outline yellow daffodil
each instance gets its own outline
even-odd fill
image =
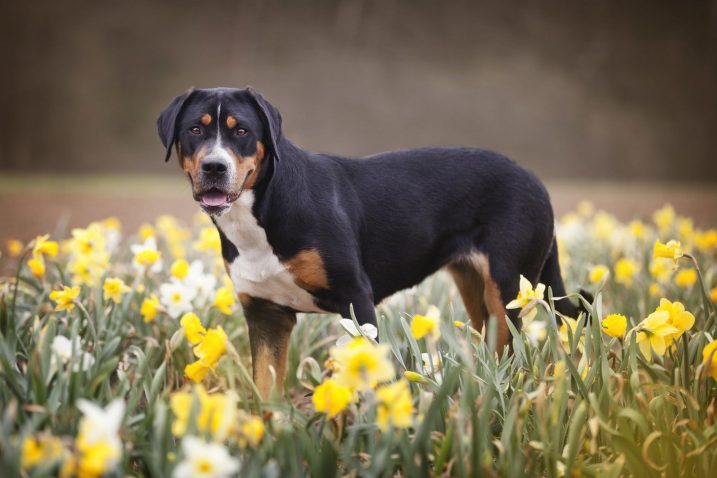
[[[683,333],[692,328],[695,322],[695,318],[693,314],[688,311],[686,311],[684,305],[679,301],[671,302],[663,297],[660,301],[660,305],[657,307],[656,312],[660,311],[664,311],[669,314],[668,323],[675,328],[679,331],[667,337],[671,341],[680,337]]]
[[[16,257],[22,253],[24,246],[22,242],[18,240],[14,239],[10,239],[6,241],[6,247],[9,257]]]
[[[656,258],[651,261],[649,268],[650,275],[659,282],[664,283],[668,281],[674,271],[675,267],[673,262],[669,260],[661,258]]]
[[[314,408],[317,412],[325,413],[331,419],[347,408],[349,404],[353,402],[353,393],[349,387],[342,385],[331,379],[326,379],[324,382],[317,386],[314,392],[312,400]]]
[[[80,290],[80,286],[69,287],[64,285],[62,290],[54,290],[49,294],[49,298],[56,303],[55,311],[59,311],[66,310],[71,311],[74,307],[74,300],[79,296]]]
[[[694,227],[692,219],[684,217],[678,217],[677,222],[677,228],[679,236],[681,240],[687,243],[691,243],[693,241],[694,233]]]
[[[717,287],[715,287],[711,289],[710,294],[710,299],[713,303],[717,303]]]
[[[184,331],[185,336],[191,344],[196,345],[202,341],[207,331],[202,325],[198,316],[192,312],[184,314],[180,320],[180,323]]]
[[[614,216],[603,211],[599,211],[593,218],[591,225],[591,232],[593,236],[600,241],[607,241],[612,238],[617,228],[618,222]]]
[[[59,244],[54,241],[49,241],[49,235],[45,235],[41,236],[37,236],[34,241],[33,250],[33,256],[37,257],[43,255],[51,257],[56,257],[59,251]]]
[[[607,266],[600,264],[591,268],[589,275],[589,279],[592,284],[596,285],[600,283],[603,279],[605,277],[609,274],[609,270]]]
[[[198,360],[190,364],[186,365],[184,371],[186,376],[195,383],[199,383],[204,380],[207,374],[211,369],[211,367],[206,365],[202,361]]]
[[[389,427],[400,428],[406,428],[412,426],[413,405],[409,386],[407,380],[399,380],[397,382],[380,387],[376,390],[377,408],[376,422],[378,426],[382,431],[387,431]]]
[[[38,257],[32,257],[28,259],[27,264],[33,276],[40,280],[44,276],[46,272],[46,268],[44,260],[41,255]]]
[[[378,383],[393,379],[395,375],[393,364],[388,358],[389,348],[386,344],[376,344],[363,337],[355,337],[343,347],[333,347],[330,351],[330,355],[334,360],[338,369],[334,377],[337,383],[357,391],[365,391],[376,387]]]
[[[155,294],[153,294],[149,297],[145,297],[143,301],[140,308],[140,312],[145,322],[150,322],[155,319],[160,309],[160,305],[159,300]]]
[[[585,200],[581,200],[576,207],[576,211],[578,215],[583,217],[588,218],[594,214],[595,210],[594,204],[592,202]]]
[[[512,309],[521,308],[523,316],[523,323],[527,324],[534,318],[537,313],[537,302],[544,299],[545,284],[538,283],[535,288],[534,288],[528,279],[521,275],[519,285],[519,291],[517,297],[506,305],[506,309]]]
[[[225,352],[226,350],[226,342],[228,338],[222,327],[218,327],[209,329],[200,343],[194,349],[194,354],[206,365],[210,367],[214,366]]]
[[[657,225],[660,232],[662,234],[669,232],[675,220],[676,215],[673,208],[669,203],[662,208],[654,212],[652,217],[655,224]]]
[[[440,312],[438,308],[434,306],[430,306],[426,315],[414,315],[411,324],[411,332],[415,339],[419,340],[425,336],[434,341],[439,339],[441,334],[440,329]]]
[[[230,393],[216,393],[210,394],[200,385],[194,385],[194,394],[190,392],[175,392],[170,397],[170,407],[175,417],[172,426],[172,431],[175,436],[183,436],[186,431],[190,417],[195,395],[198,400],[198,412],[194,418],[196,420],[194,424],[200,433],[211,433],[215,439],[222,440],[236,428],[236,397]]]
[[[582,352],[584,347],[584,343],[585,337],[581,335],[579,338],[575,337],[575,333],[577,329],[577,320],[571,318],[565,317],[561,317],[563,322],[559,329],[558,334],[562,344],[565,349],[568,349],[570,345],[569,340],[568,326],[573,335],[573,341],[578,340],[578,350]]]
[[[110,254],[106,251],[100,251],[89,254],[74,254],[68,265],[68,270],[72,275],[72,283],[75,285],[86,285],[90,287],[96,287],[109,266],[109,260]]]
[[[647,234],[647,228],[645,224],[641,221],[637,220],[632,220],[628,225],[629,230],[633,237],[640,240],[645,238]]]
[[[106,408],[102,408],[91,402],[84,400],[79,400],[77,406],[83,413],[76,442],[77,449],[79,453],[75,472],[78,477],[100,478],[119,463],[122,453],[122,443],[119,437],[119,430],[125,410],[125,402],[120,398],[112,401]]]
[[[103,289],[103,297],[105,301],[112,300],[116,304],[120,303],[123,295],[131,290],[121,279],[117,278],[108,278],[104,280]]]
[[[262,441],[265,431],[265,425],[261,418],[253,415],[244,416],[240,419],[239,434],[239,441],[240,447],[245,448],[246,446],[257,447]]]
[[[416,372],[410,371],[405,371],[404,374],[404,378],[405,378],[410,381],[416,383],[428,383],[428,382],[427,378],[420,374]]]
[[[703,363],[708,370],[708,374],[717,381],[717,340],[713,340],[703,348]]]
[[[653,352],[658,355],[662,356],[671,342],[670,337],[679,333],[678,329],[670,324],[670,313],[664,310],[659,310],[652,313],[638,325],[636,340],[642,354],[647,360],[651,360]]]
[[[649,287],[648,290],[649,295],[656,298],[661,296],[665,294],[660,284],[656,283],[657,282],[652,282]]]
[[[189,271],[189,263],[184,259],[176,259],[173,263],[170,269],[171,275],[182,281],[187,275]]]
[[[99,223],[92,223],[86,229],[76,228],[71,231],[72,238],[69,242],[69,248],[72,253],[85,255],[106,251],[106,239],[102,228]]]
[[[602,324],[601,323],[603,332],[612,337],[620,338],[624,337],[627,327],[627,319],[624,315],[618,314],[610,314],[603,319]]]
[[[142,242],[145,242],[148,238],[153,237],[157,238],[156,237],[156,233],[153,227],[149,224],[144,223],[140,226],[138,234]]]
[[[634,277],[639,270],[639,264],[635,261],[628,258],[620,258],[615,264],[614,269],[616,282],[629,287],[633,284]]]
[[[197,251],[204,252],[213,252],[217,254],[221,254],[221,244],[219,235],[217,229],[212,226],[201,228],[199,235],[199,239],[194,242],[193,246]]]
[[[698,277],[696,269],[693,268],[681,269],[675,276],[674,279],[675,284],[683,288],[688,288],[693,286],[697,281]]]
[[[717,229],[710,229],[706,231],[698,231],[694,236],[694,243],[698,250],[703,253],[708,254],[714,251],[717,247]]]
[[[656,240],[653,249],[653,258],[657,259],[660,258],[672,260],[674,263],[684,255],[682,247],[680,242],[673,240],[668,241],[666,244]]]
[[[221,287],[218,288],[214,298],[213,305],[221,312],[226,315],[231,315],[233,312],[233,308],[236,302],[234,297],[234,293],[233,288],[229,287]]]
[[[47,434],[42,434],[34,436],[29,436],[24,439],[21,446],[21,466],[23,470],[28,470],[39,464],[48,464],[61,458],[64,452],[62,441],[57,437]]]

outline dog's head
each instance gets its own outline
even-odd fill
[[[278,146],[281,136],[281,117],[278,111],[252,88],[241,89],[216,88],[212,89],[191,89],[173,100],[160,115],[157,121],[159,135],[166,150],[165,162],[169,159],[175,146],[180,164],[192,184],[193,197],[208,214],[219,214],[226,212],[245,190],[253,188],[270,162],[279,160]]]

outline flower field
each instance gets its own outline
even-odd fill
[[[499,356],[490,351],[495,337],[494,323],[485,331],[472,330],[452,282],[442,273],[380,304],[378,329],[335,317],[311,315],[301,318],[293,333],[284,395],[257,401],[253,388],[246,324],[223,266],[218,235],[208,218],[200,214],[190,226],[165,215],[135,231],[126,231],[112,218],[70,231],[65,237],[41,236],[29,242],[7,241],[0,260],[0,476],[122,477],[337,476],[667,476],[712,476],[717,468],[717,230],[700,230],[667,205],[648,218],[625,223],[585,202],[558,223],[558,244],[568,290],[585,289],[596,297],[591,304],[581,299],[590,316],[562,317],[555,312],[551,289],[523,278],[519,295],[508,306],[521,309],[522,330],[511,326],[513,351]]]

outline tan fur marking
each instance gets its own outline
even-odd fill
[[[286,358],[277,360],[276,354],[268,346],[262,346],[258,348],[256,355],[252,357],[253,363],[254,381],[262,399],[269,399],[271,388],[274,383],[270,368],[270,365],[274,367],[276,373],[277,383],[277,390],[282,394],[283,382],[286,372]]]
[[[232,116],[227,116],[226,123],[226,124],[229,129],[233,129],[236,125],[237,124],[237,120]]]
[[[244,293],[239,292],[238,295],[239,300],[243,307],[246,307],[251,301],[251,296],[245,293]]]
[[[294,278],[294,282],[300,287],[307,290],[329,289],[328,280],[326,270],[322,259],[319,253],[316,249],[302,250],[295,256],[284,263],[287,268]]]
[[[264,146],[261,142],[257,141],[257,148],[256,155],[252,158],[247,158],[253,160],[253,171],[247,179],[245,186],[246,189],[251,189],[254,185],[258,176],[259,171],[261,163],[264,160],[265,150]]]
[[[200,121],[204,126],[208,126],[212,121],[212,117],[210,114],[206,113],[200,118]]]
[[[486,319],[490,316],[497,320],[497,336],[496,347],[498,351],[502,351],[509,340],[509,330],[505,319],[506,313],[499,288],[490,273],[490,265],[487,255],[480,253],[475,253],[447,266],[453,276],[473,326],[477,330],[482,330]]]

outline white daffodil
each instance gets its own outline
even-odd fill
[[[159,273],[162,269],[161,253],[157,248],[157,244],[155,238],[151,236],[146,239],[142,244],[131,245],[131,250],[134,256],[132,263],[133,267],[141,274],[148,270],[153,273]]]
[[[351,338],[357,337],[363,334],[365,336],[373,340],[377,339],[378,333],[377,328],[371,324],[364,324],[359,327],[361,331],[360,333],[352,319],[341,319],[340,324],[347,333],[341,336],[336,342],[336,346],[343,347],[353,339]]]
[[[196,290],[187,286],[183,283],[173,278],[169,283],[161,284],[159,289],[160,295],[160,302],[164,307],[170,316],[177,318],[183,314],[189,312],[193,309],[192,302],[196,295]]]
[[[51,376],[58,368],[57,357],[59,357],[63,364],[67,364],[74,355],[76,359],[72,369],[74,372],[88,370],[94,364],[95,358],[90,354],[81,350],[81,345],[78,337],[73,341],[62,335],[54,336],[51,346],[52,355],[50,364]]]
[[[536,304],[544,298],[545,284],[538,283],[534,289],[530,281],[522,275],[520,275],[520,289],[515,299],[509,302],[506,306],[507,309],[522,308],[521,314],[524,326],[534,319],[537,312]]]
[[[194,436],[186,436],[182,441],[182,449],[184,454],[184,458],[175,469],[173,473],[173,478],[226,478],[238,472],[240,468],[240,463],[238,459],[231,457],[227,450],[223,445],[216,443],[208,443]]]
[[[215,275],[204,273],[204,267],[202,261],[196,260],[190,264],[187,274],[182,281],[185,286],[194,290],[195,292],[195,300],[201,305],[205,305],[207,301],[212,299],[214,295],[217,282]]]
[[[421,353],[424,371],[428,374],[432,375],[437,383],[442,383],[442,361],[440,355],[435,354],[431,355],[428,353]]]
[[[123,399],[117,398],[103,408],[89,401],[81,399],[77,401],[77,408],[84,414],[80,422],[77,440],[78,448],[84,455],[91,455],[94,450],[103,450],[102,455],[105,460],[103,468],[105,470],[112,468],[118,463],[122,453],[122,446],[119,436],[119,431],[125,411],[125,404]]]
[[[533,346],[537,345],[543,341],[544,341],[547,335],[546,327],[546,323],[541,320],[536,320],[528,323],[523,326],[523,330],[530,342]]]

